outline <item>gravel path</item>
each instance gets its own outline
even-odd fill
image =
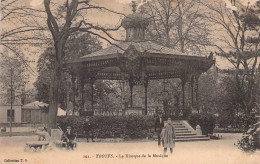
[[[30,153],[24,152],[24,146],[27,141],[32,141],[37,140],[37,136],[29,137],[30,136],[12,137],[0,137],[0,163],[11,163],[4,160],[18,160],[23,159],[23,161],[27,160],[27,163],[38,164],[45,163],[49,164],[56,163],[68,164],[95,163],[105,163],[122,164],[129,163],[133,164],[142,163],[159,163],[188,164],[260,164],[260,153],[259,151],[253,154],[244,153],[235,147],[234,144],[241,136],[241,134],[223,134],[223,140],[216,140],[193,142],[178,142],[172,154],[169,153],[163,154],[163,148],[157,146],[156,141],[151,141],[143,142],[137,141],[114,143],[105,143],[95,142],[93,143],[79,142],[77,150],[69,151],[62,149],[55,149],[51,151],[45,152]],[[24,161],[19,163],[25,163]]]

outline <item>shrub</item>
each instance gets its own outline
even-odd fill
[[[228,127],[228,126],[233,124],[234,120],[233,116],[231,116],[233,115],[229,113],[224,111],[221,111],[221,113],[217,118],[217,120],[216,120],[219,125],[219,127],[224,128]]]
[[[152,116],[133,116],[129,115],[131,116],[94,116],[89,119],[92,125],[93,129],[94,135],[99,138],[113,138],[117,137],[132,138],[140,138],[151,137],[152,134],[150,134],[151,129],[153,129],[154,125],[155,118]],[[75,132],[77,133],[78,137],[83,137],[84,135],[84,129],[85,117],[73,116],[60,116],[62,117],[58,117],[58,122],[63,131],[65,130],[68,125],[72,127]]]
[[[243,134],[242,138],[239,140],[238,141],[236,145],[238,148],[246,152],[254,152],[257,148],[256,142],[257,138],[256,134],[257,128],[258,127],[254,126],[250,128],[249,128],[247,132]]]
[[[225,128],[229,126],[231,126],[233,128],[238,128],[246,130],[250,127],[249,126],[257,122],[255,121],[257,120],[255,114],[253,113],[249,115],[247,114],[241,113],[238,115],[236,114],[223,111],[220,115],[217,120],[217,124],[218,123],[220,127]]]
[[[248,126],[255,124],[257,122],[257,118],[256,118],[255,114],[248,115],[244,114],[240,114],[242,115],[239,115],[239,118],[240,126],[241,124],[242,128],[247,129],[250,127]]]
[[[189,122],[191,126],[195,129],[197,125],[200,125],[202,132],[203,136],[204,135],[212,134],[215,127],[216,118],[215,117],[213,114],[205,113],[197,113],[195,114],[191,114],[189,118]]]

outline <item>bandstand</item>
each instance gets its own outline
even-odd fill
[[[90,109],[94,110],[93,97],[93,85],[96,79],[111,80],[121,80],[123,87],[128,83],[130,90],[130,107],[124,105],[123,114],[129,109],[132,110],[133,106],[133,97],[132,99],[133,87],[136,85],[144,85],[145,105],[143,110],[143,114],[147,115],[147,90],[149,83],[149,81],[157,79],[164,79],[179,78],[182,82],[182,105],[184,118],[192,111],[187,111],[187,105],[195,109],[198,108],[199,100],[198,80],[200,75],[208,70],[215,62],[212,55],[205,57],[185,54],[177,51],[157,44],[152,41],[145,40],[145,30],[149,24],[149,20],[141,15],[135,12],[135,8],[133,6],[133,14],[126,16],[122,21],[122,25],[126,32],[126,39],[118,44],[106,48],[84,56],[72,61],[66,63],[67,68],[71,74],[72,88],[75,97],[75,80],[77,79],[80,83],[81,107],[84,107],[84,84],[91,84],[92,101]],[[125,92],[123,88],[122,99],[125,105]],[[188,87],[188,92],[184,90]],[[72,101],[76,101],[74,97]]]

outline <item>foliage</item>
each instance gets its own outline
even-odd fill
[[[194,113],[196,114],[191,114],[189,119],[188,120],[191,126],[192,126],[195,130],[197,125],[200,125],[202,132],[203,136],[204,135],[212,134],[215,127],[215,125],[216,119],[214,115],[207,113]]]
[[[236,128],[214,128],[214,133],[243,133],[244,131],[244,129]]]
[[[219,99],[219,95],[221,95],[223,94],[219,91],[221,90],[219,85],[218,82],[219,79],[218,74],[214,66],[212,69],[210,69],[206,72],[200,76],[199,81],[199,110],[202,110],[202,112],[216,112],[216,110],[219,106],[218,99]]]
[[[236,81],[235,78],[228,74],[224,74],[225,76],[224,78],[220,79],[219,88],[219,95],[217,99],[218,105],[217,105],[219,116],[217,120],[217,121],[220,126],[221,127],[226,128],[224,127],[230,126],[234,128],[246,129],[255,122],[255,114],[253,110],[248,115],[247,111],[247,107],[246,109],[243,104],[245,99],[246,89],[247,88],[242,89],[244,90],[243,94],[241,94],[241,90],[238,89],[236,85],[234,85],[235,81]]]
[[[255,124],[257,121],[257,117],[256,119],[255,114],[248,115],[244,114],[240,114],[242,115],[239,115],[239,119],[240,123],[241,124],[243,129],[248,129],[250,126],[251,125]]]
[[[95,133],[96,138],[112,138],[116,137],[133,138],[141,138],[150,137],[151,133],[150,132],[152,128],[153,130],[155,118],[152,116],[133,116],[129,115],[131,116],[94,116],[89,118],[91,124],[92,124],[94,134]],[[83,137],[84,135],[84,129],[85,117],[71,116],[60,116],[62,117],[58,117],[58,122],[63,131],[65,130],[68,125],[73,127],[71,128],[79,135],[77,136]]]
[[[218,116],[216,121],[219,125],[220,128],[225,128],[231,125],[231,127],[233,127],[234,129],[235,125],[234,127],[235,123],[235,119],[233,113],[232,115],[230,111],[221,110],[218,112],[220,112],[219,116]]]
[[[94,102],[95,106],[101,107],[104,108],[116,108],[121,106],[120,102],[121,96],[120,98],[120,94],[116,88],[117,86],[116,87],[117,82],[116,81],[106,80],[96,80],[94,84]],[[91,93],[86,93],[85,96],[85,101],[91,101]]]
[[[0,55],[0,84],[1,98],[0,98],[3,104],[10,103],[11,101],[10,96],[11,92],[11,68],[12,70],[12,77],[13,97],[13,103],[18,103],[16,104],[24,103],[26,97],[28,93],[26,93],[25,89],[25,85],[28,84],[29,80],[29,74],[28,74],[25,66],[19,57],[18,57],[12,53],[9,52],[8,49],[4,49],[4,50]]]
[[[249,3],[246,5],[241,4],[234,1],[231,4],[230,1],[214,1],[210,4],[204,3],[204,4],[210,12],[207,13],[207,18],[218,26],[219,26],[218,33],[214,38],[215,42],[214,46],[218,48],[219,51],[217,55],[227,60],[232,66],[229,70],[232,74],[233,77],[231,85],[227,88],[232,89],[233,94],[230,98],[230,102],[233,103],[232,106],[237,106],[232,109],[242,109],[246,114],[250,114],[256,105],[257,90],[259,90],[259,67],[258,63],[259,53],[259,38],[250,38],[248,34],[251,33],[258,37],[259,31],[259,18],[258,16],[259,6],[253,6]]]
[[[251,126],[253,127],[249,128],[247,132],[243,134],[242,138],[239,140],[238,141],[236,145],[238,148],[246,152],[254,152],[257,148],[256,142],[257,138],[257,133],[256,135],[257,127],[258,126]]]
[[[50,84],[51,78],[54,69],[55,55],[54,57],[55,52],[53,47],[49,47],[41,54],[37,63],[37,65],[39,76],[38,76],[36,81],[34,84],[38,92],[36,96],[37,99],[44,102],[49,103]],[[95,37],[90,36],[90,34],[85,34],[81,35],[79,34],[75,34],[70,37],[71,38],[67,41],[65,49],[66,54],[65,58],[67,59],[64,61],[72,60],[98,50],[101,49],[101,44],[99,40]],[[63,74],[63,81],[62,86],[60,90],[61,94],[60,102],[58,103],[65,104],[65,99],[64,95],[66,95],[66,89],[65,91],[66,86],[65,82],[68,77],[67,74]]]
[[[167,118],[170,115],[174,115],[179,116],[180,114],[180,110],[177,109],[181,108],[181,106],[180,101],[181,103],[181,87],[180,80],[178,79],[168,79],[164,80],[153,80],[149,82],[148,91],[148,98],[150,101],[149,103],[155,106],[163,106],[163,108],[164,112],[168,115]]]

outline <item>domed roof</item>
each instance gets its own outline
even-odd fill
[[[132,1],[132,8],[133,14],[131,14],[127,16],[123,19],[121,24],[125,29],[137,27],[137,28],[141,28],[145,29],[149,24],[148,18],[146,17],[142,14],[136,13],[136,9],[137,5],[136,5],[135,1]]]
[[[139,28],[146,28],[149,24],[148,18],[142,15],[137,13],[132,13],[134,14],[131,14],[127,16],[123,19],[121,24],[125,29],[130,28],[136,27]]]

